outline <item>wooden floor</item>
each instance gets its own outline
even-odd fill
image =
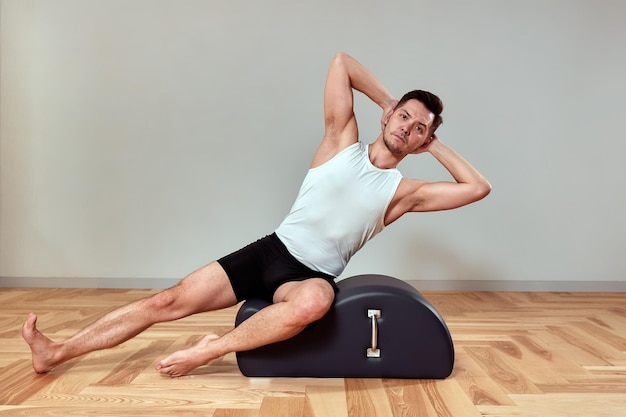
[[[232,326],[236,309],[199,315],[171,323],[156,325],[136,338],[114,349],[90,354],[62,365],[49,374],[37,375],[32,371],[29,351],[20,334],[21,324],[30,310],[39,313],[39,328],[54,339],[64,339],[115,306],[154,293],[147,290],[73,289],[0,289],[0,415],[59,416],[152,416],[275,417],[449,416],[462,417],[485,416],[520,417],[599,416],[626,416],[626,293],[542,293],[426,292],[422,293],[444,316],[455,342],[456,362],[452,376],[444,380],[250,378],[242,377],[232,354],[219,364],[199,369],[189,376],[177,379],[163,377],[153,370],[155,363],[168,353],[193,343],[197,336],[209,331],[225,332]]]

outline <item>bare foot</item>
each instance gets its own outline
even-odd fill
[[[209,353],[207,347],[212,342],[220,337],[215,334],[209,334],[201,339],[198,343],[190,348],[175,352],[157,363],[156,370],[163,374],[173,377],[179,377],[187,374],[194,369],[200,366],[214,363],[222,359],[222,357],[212,358]]]
[[[54,354],[56,344],[51,340],[42,334],[36,327],[37,316],[33,313],[30,313],[28,319],[24,324],[22,330],[22,335],[24,339],[30,347],[32,355],[32,366],[37,373],[44,373],[50,371],[58,364]]]

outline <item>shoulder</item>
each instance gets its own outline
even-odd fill
[[[359,143],[356,137],[352,140],[337,141],[326,137],[324,137],[314,156],[313,160],[311,164],[311,168],[314,168],[323,164],[334,158],[337,155],[349,147],[358,143]]]

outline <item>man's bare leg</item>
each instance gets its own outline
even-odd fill
[[[279,287],[274,297],[274,303],[256,313],[224,336],[208,335],[197,344],[191,348],[175,352],[159,362],[155,367],[160,373],[175,377],[182,376],[199,366],[211,363],[229,353],[233,352],[250,350],[261,346],[291,338],[300,332],[309,324],[319,319],[327,313],[331,306],[334,299],[334,292],[330,284],[322,279],[310,279],[300,282],[289,282]]]
[[[22,333],[24,340],[30,345],[32,356],[32,364],[35,371],[39,373],[47,372],[65,361],[90,352],[115,346],[137,335],[155,323],[174,320],[196,313],[224,308],[235,305],[237,301],[227,276],[219,264],[214,262],[189,275],[177,285],[152,296],[121,307],[107,314],[65,341],[55,343],[36,328],[37,316],[31,313],[23,326]]]

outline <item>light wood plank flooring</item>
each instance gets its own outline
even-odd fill
[[[440,380],[266,378],[245,378],[238,370],[234,355],[227,356],[221,363],[198,369],[189,376],[176,379],[161,376],[153,368],[158,360],[173,351],[189,345],[207,331],[225,332],[232,328],[236,308],[193,316],[176,322],[156,325],[136,338],[116,348],[87,355],[64,364],[48,374],[38,376],[31,369],[29,349],[21,338],[21,325],[30,310],[39,313],[39,329],[56,340],[68,337],[113,307],[156,292],[149,290],[0,288],[0,415],[59,416],[122,416],[305,417],[473,416],[530,417],[588,416],[607,417],[626,416],[626,293],[426,292],[422,293],[444,316],[454,339],[456,354],[455,368],[450,379]]]

